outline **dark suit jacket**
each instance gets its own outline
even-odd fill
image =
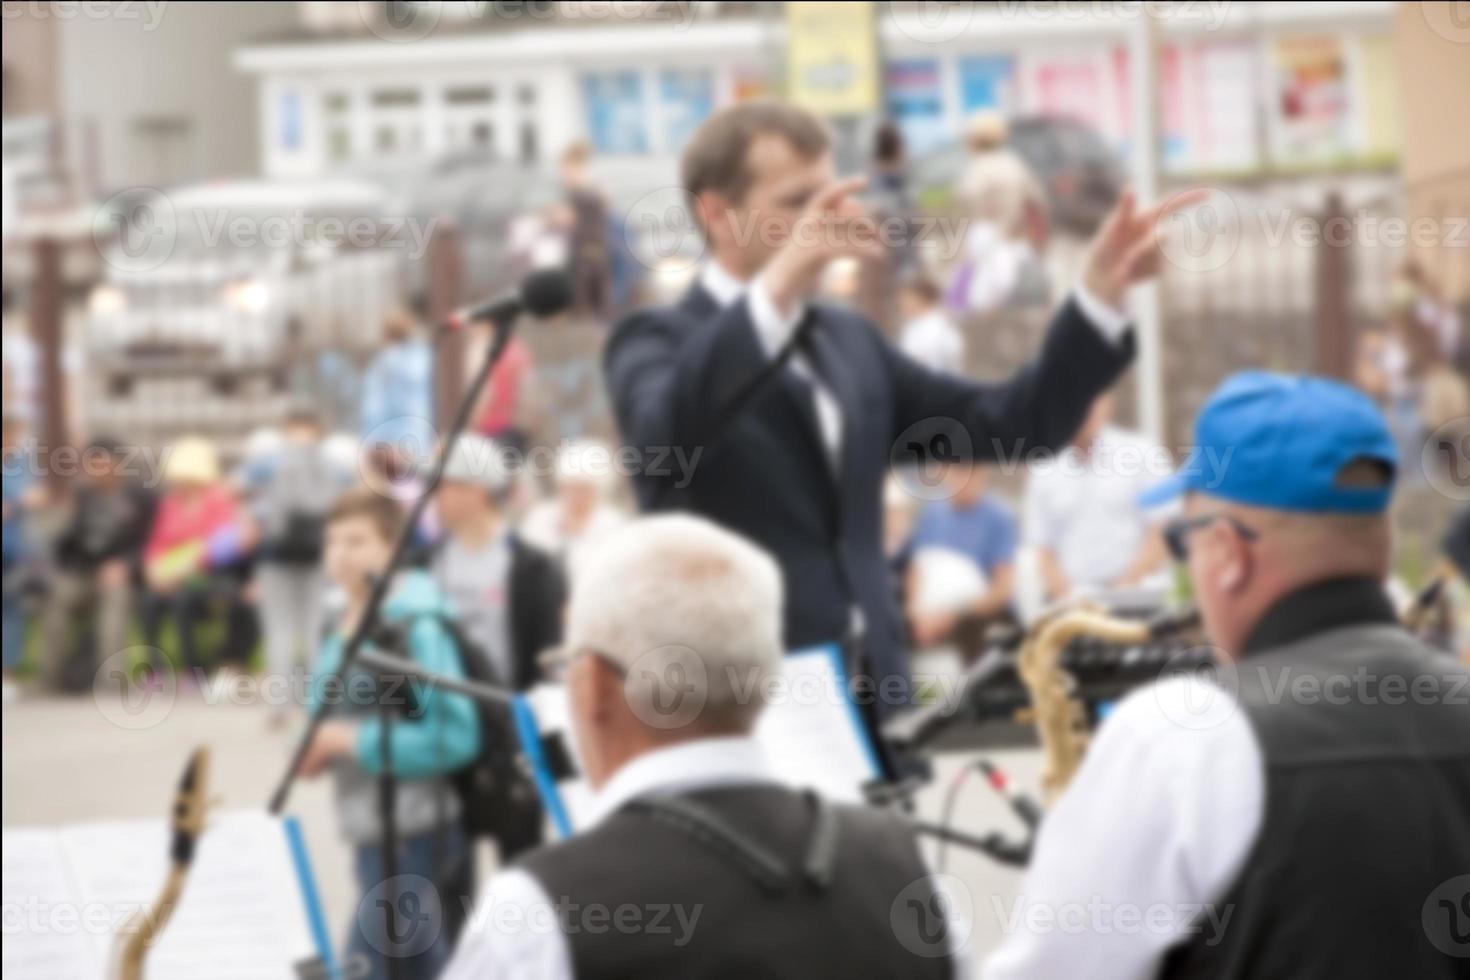
[[[563,611],[567,595],[565,576],[555,558],[511,535],[512,554],[507,586],[508,592],[509,625],[515,674],[510,680],[516,691],[524,691],[540,679],[541,671],[536,659],[539,654],[561,643]]]
[[[688,510],[705,516],[765,546],[783,569],[786,590],[785,631],[790,649],[845,638],[853,599],[861,606],[867,629],[867,652],[875,676],[898,693],[878,700],[888,710],[907,695],[902,620],[890,585],[882,547],[882,486],[891,462],[913,461],[918,446],[937,454],[990,460],[1068,444],[1097,395],[1110,386],[1132,357],[1132,340],[1114,344],[1097,332],[1070,300],[1057,313],[1036,359],[1005,383],[984,383],[929,371],[898,351],[863,316],[831,306],[814,307],[813,340],[819,368],[841,406],[843,421],[841,460],[835,470],[829,463],[803,383],[784,369],[748,399],[730,424],[720,423],[725,407],[769,363],[743,297],[722,310],[705,290],[696,285],[676,307],[636,312],[617,325],[605,351],[605,376],[624,445],[642,450],[644,470],[634,481],[644,510]],[[669,458],[673,448],[698,457],[690,480]]]

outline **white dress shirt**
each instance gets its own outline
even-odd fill
[[[455,952],[440,980],[571,980],[574,976],[570,944],[559,928],[555,904],[533,876],[514,867],[494,876],[468,919]],[[594,802],[590,823],[592,827],[630,801],[639,798],[670,796],[716,786],[772,783],[776,780],[761,745],[750,736],[700,739],[649,752],[625,764],[603,785]],[[957,923],[949,929],[950,936],[965,937],[969,931]],[[957,958],[957,977],[969,976]],[[682,924],[671,923],[677,934]]]
[[[1256,841],[1263,819],[1265,770],[1260,747],[1240,705],[1226,691],[1202,679],[1175,677],[1133,692],[1103,723],[1074,781],[1044,819],[1020,895],[1010,903],[992,900],[990,912],[998,916],[1006,940],[984,963],[983,980],[1063,977],[1073,980],[1143,980],[1156,976],[1167,951],[1201,930],[1207,939],[1224,930],[1231,910],[1221,904]]]
[[[965,338],[941,308],[935,308],[916,317],[905,324],[900,335],[899,347],[909,357],[931,370],[959,374],[965,370]]]
[[[1023,543],[1052,552],[1074,590],[1106,589],[1130,567],[1152,526],[1170,517],[1176,508],[1163,507],[1147,513],[1139,504],[1139,495],[1172,474],[1172,459],[1162,447],[1136,433],[1105,425],[1086,454],[1071,446],[1052,458],[1031,464],[1024,495]]]
[[[789,316],[782,317],[760,278],[749,284],[729,272],[716,261],[708,261],[701,270],[700,284],[723,309],[738,300],[748,292],[749,312],[761,345],[768,357],[775,357],[800,321],[806,307],[798,304]],[[843,428],[841,407],[831,390],[814,371],[805,354],[796,350],[789,363],[790,369],[813,386],[822,440],[833,460],[840,459]],[[1115,310],[1093,296],[1079,284],[1072,293],[1084,317],[1110,342],[1119,343],[1131,322],[1125,313]]]

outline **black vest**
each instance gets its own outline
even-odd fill
[[[1449,880],[1470,873],[1470,670],[1390,624],[1339,628],[1244,659],[1227,677],[1239,680],[1238,696],[1262,750],[1265,767],[1265,805],[1261,830],[1237,880],[1218,906],[1230,916],[1217,943],[1208,946],[1208,929],[1171,954],[1161,975],[1168,978],[1239,978],[1245,980],[1459,979],[1470,975],[1470,961],[1446,955],[1446,943],[1470,942],[1470,901],[1459,894],[1442,903]]]
[[[912,980],[953,975],[939,902],[912,833],[893,815],[872,809],[819,804],[806,795],[773,785],[711,788],[663,801],[635,801],[608,817],[595,828],[558,845],[532,852],[517,863],[539,881],[557,911],[578,978],[727,978],[743,980],[892,977]],[[714,818],[728,834],[710,835],[695,821],[684,821],[677,809],[691,805],[703,816]],[[720,841],[721,836],[745,839],[775,861],[753,861]]]

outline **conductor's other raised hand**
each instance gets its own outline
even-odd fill
[[[1089,246],[1083,272],[1083,286],[1098,300],[1117,310],[1123,309],[1128,289],[1158,274],[1161,253],[1159,245],[1162,221],[1171,214],[1198,203],[1207,197],[1211,191],[1203,188],[1180,192],[1140,210],[1135,195],[1131,188],[1124,191]]]

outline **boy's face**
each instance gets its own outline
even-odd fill
[[[446,480],[441,483],[435,503],[440,520],[451,531],[463,528],[467,523],[475,520],[490,512],[493,506],[486,489],[475,484],[461,481]]]
[[[368,589],[370,578],[381,573],[387,566],[391,551],[391,543],[382,533],[375,522],[366,516],[351,516],[329,523],[325,530],[324,541],[324,565],[327,576],[332,582],[356,595]]]

